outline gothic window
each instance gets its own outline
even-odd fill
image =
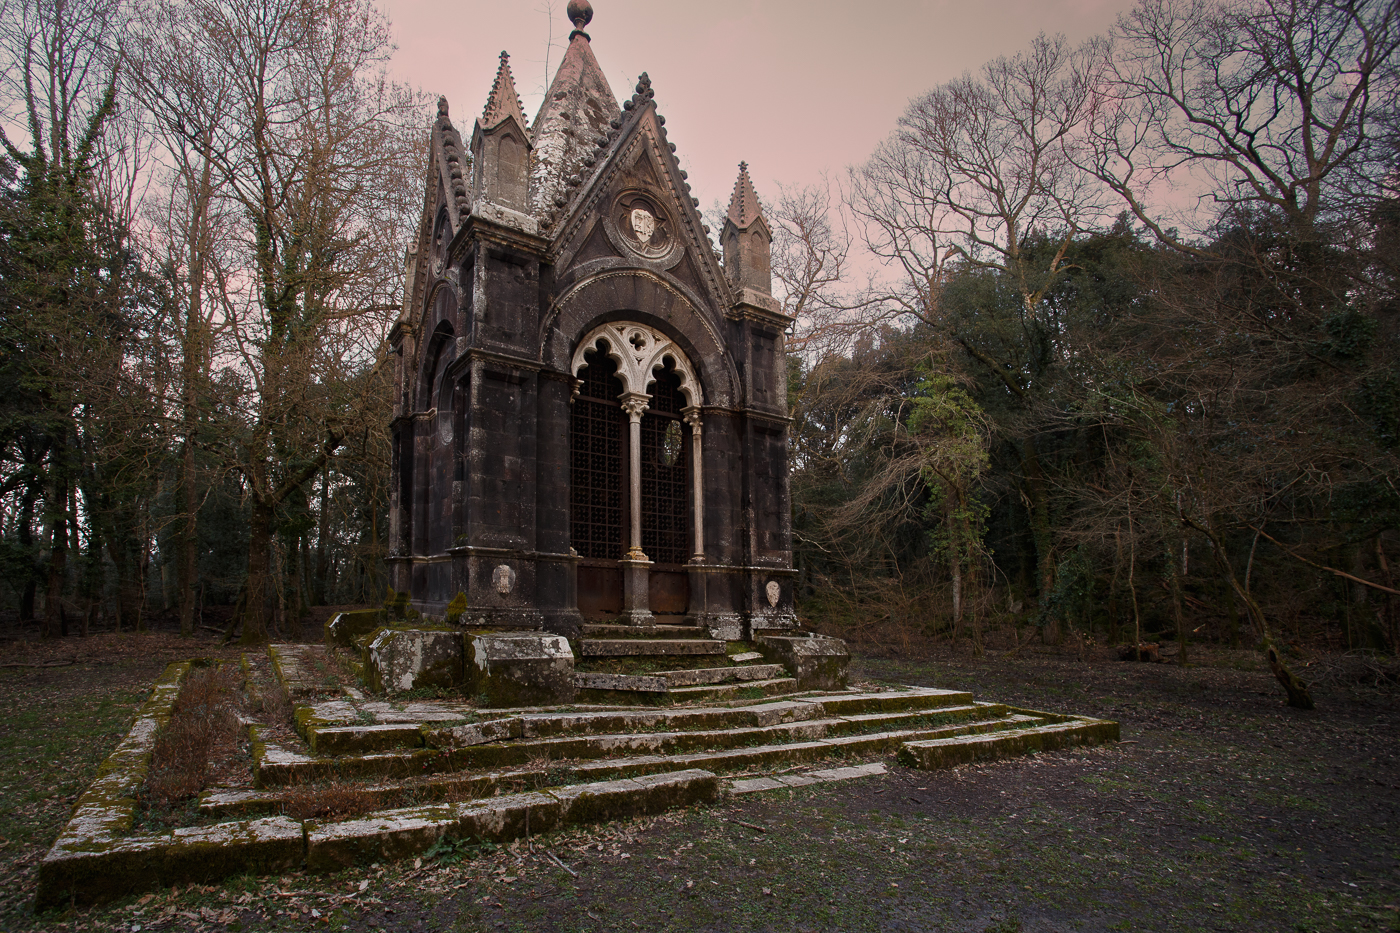
[[[619,559],[624,549],[625,416],[619,404],[624,388],[616,373],[617,367],[603,346],[588,357],[588,364],[579,374],[583,386],[573,404],[570,426],[571,476],[571,531],[573,547],[581,558]]]
[[[641,431],[642,549],[652,561],[658,564],[682,564],[687,558],[688,470],[681,410],[686,402],[680,390],[681,380],[669,358],[664,367],[656,372],[648,410],[643,414]]]

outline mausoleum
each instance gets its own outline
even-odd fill
[[[459,592],[468,602],[463,624],[575,634],[584,622],[703,625],[714,637],[733,640],[793,624],[784,331],[791,322],[771,294],[770,229],[743,163],[715,246],[677,157],[646,73],[620,107],[590,45],[591,5],[575,0],[567,8],[575,29],[539,112],[527,123],[505,52],[483,110],[464,140],[442,98],[432,130],[423,212],[416,243],[408,254],[402,314],[390,336],[397,363],[391,495],[391,585],[424,613],[439,616]]]

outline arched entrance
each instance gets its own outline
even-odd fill
[[[633,624],[651,624],[659,616],[684,616],[690,598],[687,563],[703,562],[703,535],[700,490],[701,390],[687,356],[664,335],[644,325],[622,322],[595,328],[579,345],[573,357],[573,372],[578,381],[570,419],[571,538],[578,557],[578,609],[586,619],[622,617]]]

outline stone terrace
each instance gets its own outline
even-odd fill
[[[713,801],[722,796],[883,774],[893,758],[907,767],[936,769],[995,757],[1117,740],[1118,724],[977,701],[967,692],[921,688],[765,693],[776,688],[744,690],[745,680],[702,702],[660,693],[667,705],[604,704],[486,710],[463,699],[373,699],[337,675],[337,659],[321,647],[283,646],[243,659],[250,690],[282,690],[294,710],[291,723],[247,722],[252,759],[245,784],[208,789],[201,797],[193,825],[159,833],[134,830],[138,798],[158,729],[167,719],[188,664],[171,666],[40,867],[40,905],[104,900],[168,884],[207,881],[242,872],[331,871],[355,864],[420,855],[445,838],[503,842],[564,826],[649,814]],[[294,796],[330,786],[363,815],[343,820],[296,820],[286,814]],[[781,681],[760,669],[752,682]]]

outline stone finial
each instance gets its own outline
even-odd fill
[[[591,21],[593,14],[592,4],[585,0],[572,0],[567,5],[566,14],[575,28],[570,37],[570,42],[576,36],[580,36],[586,40],[591,39],[584,30]]]
[[[728,219],[739,229],[745,229],[762,216],[762,209],[748,171],[747,163],[742,161],[739,165],[739,174],[734,187],[727,214]]]
[[[440,96],[437,103],[438,113],[438,118],[444,121],[448,119],[449,111],[449,107],[447,99],[445,96]]]

